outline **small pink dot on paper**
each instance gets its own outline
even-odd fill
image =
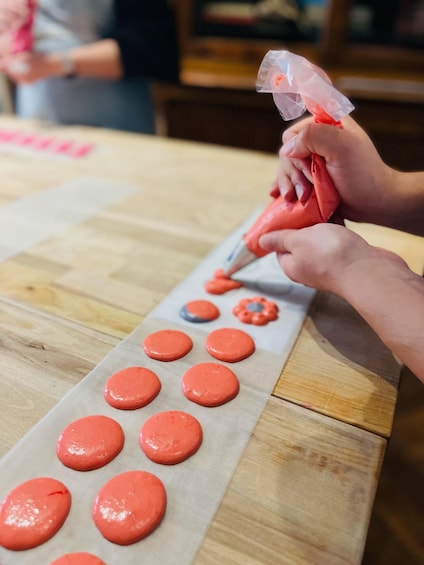
[[[54,138],[51,136],[47,136],[37,135],[33,140],[32,144],[31,144],[34,149],[41,150],[47,149],[50,145],[54,143]]]
[[[19,136],[21,132],[18,130],[5,130],[3,137],[3,140],[7,142],[11,142],[13,143],[15,139]]]
[[[90,153],[93,150],[94,146],[92,143],[84,143],[80,144],[75,144],[69,149],[68,154],[69,155],[73,157],[78,158],[83,157]]]
[[[18,145],[23,146],[32,144],[32,143],[34,139],[34,135],[33,133],[29,133],[21,132],[20,134],[15,137],[14,136],[13,142]]]
[[[0,129],[0,142],[8,142],[13,137],[14,133],[9,130],[5,129]]]
[[[73,144],[73,142],[69,140],[61,140],[54,144],[54,145],[49,149],[55,153],[59,153],[64,154],[68,153]]]

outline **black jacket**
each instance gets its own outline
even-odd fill
[[[143,76],[164,82],[177,82],[179,77],[179,51],[178,47],[176,17],[174,11],[170,6],[168,0],[114,0],[114,28],[108,36],[116,40],[120,48],[125,77]]]

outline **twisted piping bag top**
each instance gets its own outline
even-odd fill
[[[283,119],[287,121],[299,118],[307,109],[319,121],[326,115],[335,122],[339,122],[343,117],[351,112],[354,108],[351,102],[332,85],[330,80],[324,71],[304,58],[288,51],[270,50],[265,56],[258,71],[256,88],[258,92],[272,93],[274,101]],[[326,123],[330,122],[327,117]]]

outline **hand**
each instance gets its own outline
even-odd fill
[[[285,131],[283,135],[283,145],[280,150],[277,175],[272,194],[279,192],[288,200],[298,198],[302,201],[307,199],[312,189],[310,169],[311,153],[320,154],[325,160],[327,169],[341,197],[342,202],[338,211],[343,218],[356,221],[386,224],[386,216],[393,207],[392,199],[396,194],[395,172],[383,162],[372,142],[363,129],[349,116],[343,119],[343,129],[328,125],[314,123],[312,118],[304,119]]]
[[[334,293],[344,297],[345,282],[348,281],[351,288],[353,279],[357,279],[360,286],[362,275],[371,271],[377,272],[380,267],[391,271],[392,267],[407,267],[405,262],[397,255],[386,250],[370,246],[363,238],[343,226],[332,224],[318,224],[311,227],[295,230],[283,230],[269,233],[262,236],[259,241],[260,245],[268,251],[277,253],[278,260],[285,274],[292,280],[316,289]]]
[[[25,22],[28,16],[28,7],[27,0],[0,0],[0,33],[8,32],[17,28]]]
[[[63,75],[63,67],[61,59],[59,55],[54,53],[49,53],[24,52],[14,55],[10,55],[2,65],[5,72],[12,81],[18,84],[25,84],[30,83],[53,76],[59,76]]]

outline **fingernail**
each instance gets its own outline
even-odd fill
[[[289,188],[285,185],[279,185],[279,193],[283,198],[286,197],[287,193],[289,192]]]
[[[271,197],[276,198],[280,196],[280,188],[279,190],[278,186],[274,186],[270,192],[271,193],[269,193]]]
[[[282,150],[285,155],[290,156],[294,151],[295,146],[294,139],[293,137],[293,139],[289,141],[289,142],[283,145]]]
[[[275,245],[275,236],[271,233],[266,233],[268,234],[263,234],[259,239],[259,246],[266,250],[273,250]]]
[[[295,184],[294,186],[295,190],[298,200],[301,200],[304,194],[304,190],[303,186],[299,184]]]
[[[301,170],[303,171],[302,172],[305,177],[309,182],[313,183],[313,179],[312,175],[311,170],[305,168]]]

